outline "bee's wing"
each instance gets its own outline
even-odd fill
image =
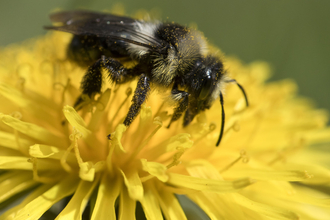
[[[83,35],[101,37],[122,40],[126,42],[153,49],[160,47],[162,42],[149,34],[144,32],[138,27],[138,23],[142,23],[147,24],[142,21],[138,21],[134,19],[127,17],[114,15],[110,14],[93,12],[87,11],[65,11],[49,15],[52,22],[58,22],[62,24],[59,26],[46,26],[45,29],[49,29],[72,33],[72,34],[77,35]],[[154,25],[151,22],[150,25]]]
[[[127,17],[114,15],[105,13],[101,13],[89,11],[79,10],[75,10],[77,11],[63,11],[51,14],[50,18],[52,22],[60,22],[66,24],[68,23],[73,24],[76,22],[83,21],[91,21],[99,19],[113,21],[118,21],[118,22],[122,21],[126,23],[133,23],[135,20],[131,18]]]

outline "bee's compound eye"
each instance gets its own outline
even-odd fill
[[[201,91],[199,95],[199,99],[201,100],[205,100],[209,95],[210,94],[213,87],[212,84],[212,79],[210,75],[207,75],[207,77],[203,79],[203,82]]]

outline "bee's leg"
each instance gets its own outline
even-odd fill
[[[100,58],[99,60],[95,62],[92,66],[89,67],[82,80],[81,83],[82,94],[78,97],[73,107],[77,110],[81,109],[83,106],[82,104],[84,100],[83,97],[85,95],[92,97],[92,95],[100,92],[101,91],[102,81],[102,75],[101,71],[102,65],[102,61]]]
[[[104,56],[101,57],[103,66],[102,67],[108,72],[108,76],[111,82],[113,82],[117,84],[122,84],[132,80],[137,76],[137,71],[133,71],[135,70],[135,68],[131,69],[128,69],[123,66],[120,62],[111,58],[107,58]]]
[[[173,99],[178,100],[179,98],[178,105],[174,110],[174,112],[170,122],[168,126],[166,127],[169,128],[171,124],[171,123],[179,119],[183,113],[184,112],[187,110],[188,106],[188,99],[189,93],[177,89],[177,85],[174,85],[172,91],[171,91]]]
[[[189,125],[192,120],[193,120],[196,115],[197,114],[193,113],[190,109],[187,109],[187,111],[185,113],[183,121],[183,126],[185,127]]]
[[[78,110],[82,107],[83,97],[85,94],[91,97],[95,94],[101,92],[102,82],[102,69],[108,70],[110,80],[115,83],[120,84],[126,82],[130,80],[134,77],[133,74],[130,74],[130,69],[124,68],[122,64],[114,59],[103,56],[98,60],[91,66],[88,69],[82,80],[81,85],[82,93],[77,99],[73,107]]]
[[[129,111],[124,121],[124,125],[127,126],[129,126],[135,118],[140,111],[141,107],[141,106],[145,101],[150,91],[150,79],[146,76],[143,73],[139,78],[136,89],[135,88],[134,94],[132,99],[132,103],[129,109]]]

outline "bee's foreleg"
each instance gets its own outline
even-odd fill
[[[135,118],[140,111],[141,107],[141,106],[145,101],[150,91],[150,79],[146,76],[143,74],[141,74],[138,81],[137,86],[134,92],[134,94],[132,98],[132,103],[129,109],[129,111],[124,121],[124,125],[127,126],[129,126]]]
[[[183,113],[184,112],[187,110],[189,101],[188,99],[189,93],[177,89],[176,86],[174,86],[171,93],[172,93],[172,97],[173,99],[178,101],[178,105],[174,110],[174,112],[170,122],[168,126],[166,127],[169,128],[171,124],[171,123],[179,119]]]
[[[192,113],[194,112],[190,110],[192,109],[187,109],[187,111],[185,113],[183,121],[183,127],[185,127],[189,125],[196,115],[196,113]]]

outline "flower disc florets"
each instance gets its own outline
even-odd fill
[[[249,108],[245,109],[244,99],[235,85],[227,85],[225,92],[226,124],[223,139],[219,148],[215,147],[220,127],[220,103],[215,103],[210,110],[202,113],[187,128],[182,128],[181,121],[172,124],[170,129],[166,128],[174,108],[165,104],[164,95],[155,91],[149,96],[138,117],[128,129],[122,123],[126,115],[136,82],[119,85],[104,84],[102,92],[91,99],[86,96],[82,110],[77,112],[72,106],[79,93],[79,83],[85,71],[66,60],[66,45],[70,39],[69,35],[56,33],[18,47],[12,46],[0,53],[0,99],[1,103],[0,144],[0,168],[5,171],[0,176],[0,201],[3,202],[26,190],[32,191],[20,204],[6,211],[0,219],[37,219],[64,198],[69,198],[65,208],[56,214],[58,219],[78,219],[84,213],[88,212],[91,219],[134,219],[137,201],[141,204],[147,219],[187,219],[176,195],[183,194],[196,203],[211,219],[314,219],[315,212],[319,216],[330,216],[328,200],[320,200],[314,191],[303,186],[329,184],[330,171],[323,166],[324,154],[307,147],[317,143],[330,142],[330,131],[326,126],[326,114],[322,111],[312,109],[307,100],[295,97],[295,84],[289,81],[264,84],[269,72],[267,65],[261,62],[243,66],[237,59],[227,59],[226,64],[232,78],[238,79],[246,90],[251,104]]]

